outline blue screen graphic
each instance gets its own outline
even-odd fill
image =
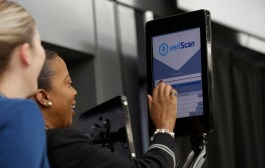
[[[175,89],[178,91],[178,113],[177,118],[182,118],[203,115],[203,102],[202,89],[201,66],[201,51],[200,32],[200,28],[187,29],[189,30],[182,31],[156,36],[152,38],[153,54],[153,69],[154,85],[156,86],[160,80],[171,85]]]

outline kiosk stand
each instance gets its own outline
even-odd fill
[[[199,135],[194,135],[190,136],[190,141],[192,146],[192,150],[188,156],[183,166],[183,168],[201,168],[206,158],[206,150],[207,142],[205,138],[206,136],[206,134],[197,134]]]

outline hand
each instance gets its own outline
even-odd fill
[[[176,118],[177,114],[177,94],[173,94],[178,92],[169,85],[163,82],[161,82],[154,88],[153,92],[153,96],[148,95],[148,101],[151,119],[152,119],[154,126],[155,124],[156,129],[166,129],[172,132],[173,132],[175,125]]]

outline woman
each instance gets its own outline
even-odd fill
[[[40,73],[38,80],[38,88],[39,86],[38,92],[35,94],[35,98],[40,106],[42,112],[44,117],[46,129],[61,128],[69,127],[72,123],[72,118],[74,114],[74,110],[76,102],[75,103],[75,98],[77,94],[76,90],[72,86],[72,81],[65,63],[62,58],[55,53],[51,51],[46,50],[46,59],[42,70]]]
[[[37,78],[44,62],[45,56],[44,50],[41,44],[40,38],[34,20],[28,12],[18,4],[4,0],[0,0],[0,117],[0,167],[10,168],[19,167],[31,168],[29,167],[40,168],[49,167],[46,152],[46,140],[44,125],[40,110],[34,101],[26,99],[34,94],[37,90]]]
[[[74,114],[75,100],[77,93],[75,89],[71,85],[72,82],[66,66],[63,60],[55,53],[50,51],[46,51],[46,60],[39,77],[39,89],[35,96],[36,100],[40,106],[43,113],[47,130],[48,155],[51,167],[58,168],[80,168],[95,167],[100,168],[102,167],[107,168],[111,167],[116,168],[122,167],[126,168],[131,167],[150,167],[154,168],[159,167],[168,167],[172,168],[176,166],[178,157],[176,153],[177,149],[176,144],[172,136],[172,132],[174,128],[176,115],[176,96],[172,96],[177,92],[170,86],[162,82],[154,89],[153,96],[148,95],[149,105],[151,111],[150,115],[156,127],[167,131],[162,131],[158,129],[155,133],[154,138],[148,151],[147,151],[142,159],[132,160],[127,160],[111,153],[94,148],[87,137],[80,132],[70,129],[64,128],[72,125],[72,118]]]

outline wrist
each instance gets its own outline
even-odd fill
[[[175,134],[175,133],[171,131],[170,131],[167,129],[156,129],[156,130],[151,138],[151,142],[153,140],[156,135],[160,133],[163,134],[167,134],[170,135],[174,140]]]

